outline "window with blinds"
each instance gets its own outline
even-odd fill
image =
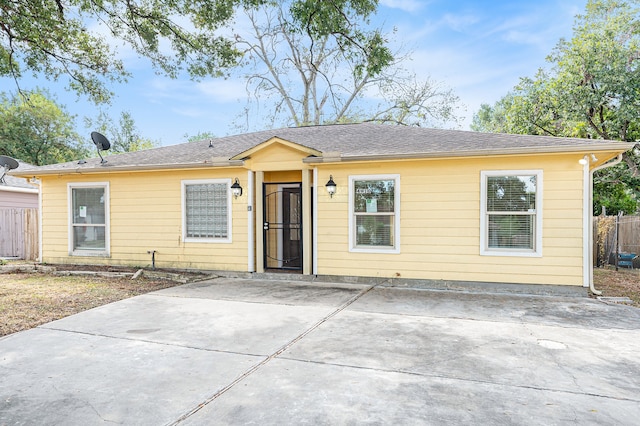
[[[184,210],[184,234],[185,240],[200,240],[227,241],[230,237],[230,203],[229,180],[223,181],[197,181],[183,182]]]
[[[540,196],[541,172],[535,171],[531,172],[515,172],[509,175],[502,172],[483,172],[483,203],[484,229],[482,235],[483,249],[487,252],[491,251],[521,253],[538,253],[540,248]]]
[[[69,184],[70,206],[70,224],[71,228],[70,245],[70,253],[76,255],[108,255],[108,183],[75,183]]]
[[[351,245],[352,249],[374,250],[379,249],[386,251],[397,249],[398,218],[399,218],[397,199],[398,177],[394,176],[355,176],[350,178],[351,184],[350,196],[352,217],[351,222]]]

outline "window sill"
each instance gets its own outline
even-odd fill
[[[183,243],[201,243],[212,244],[210,243],[227,244],[232,243],[232,242],[231,238],[218,238],[220,239],[214,238],[185,238]]]
[[[369,248],[361,247],[353,247],[349,249],[349,252],[360,253],[364,253],[395,254],[400,254],[400,248],[373,247]]]
[[[521,257],[542,257],[542,253],[539,251],[510,250],[500,249],[487,249],[481,250],[480,255],[483,256]]]
[[[79,250],[75,250],[70,253],[70,256],[79,257],[110,257],[109,253],[105,251],[99,251]]]

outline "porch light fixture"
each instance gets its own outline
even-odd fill
[[[332,199],[333,194],[336,192],[336,188],[337,186],[333,179],[331,174],[329,180],[326,184],[326,189]]]
[[[235,181],[231,186],[232,195],[236,198],[242,195],[243,190],[239,183],[239,179],[235,177]]]

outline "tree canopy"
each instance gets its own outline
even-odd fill
[[[96,154],[88,133],[82,136],[75,130],[77,126],[76,117],[68,113],[63,106],[52,100],[50,94],[38,88],[27,96],[22,93],[12,94],[0,93],[0,155],[6,155],[34,165],[42,165],[77,160]],[[135,151],[155,147],[159,143],[140,136],[131,113],[125,112],[121,115],[117,123],[103,111],[95,120],[85,119],[85,125],[92,130],[96,130],[106,135],[111,143],[111,151],[117,153]]]
[[[513,90],[493,105],[483,105],[473,119],[472,129],[478,131],[533,134],[627,141],[637,141],[640,137],[640,3],[636,0],[591,0],[587,2],[585,14],[576,16],[572,39],[560,41],[547,59],[551,66],[548,70],[541,69],[534,77],[523,78]],[[621,210],[631,214],[637,211],[640,194],[640,154],[634,150],[625,154],[623,165],[598,172],[594,178],[594,211],[598,214],[604,205],[611,214]]]
[[[0,94],[0,153],[34,165],[42,165],[79,159],[87,155],[89,146],[76,132],[74,118],[65,111],[63,107],[48,98],[45,91],[35,91],[27,98],[20,94],[11,96],[4,93]]]
[[[109,101],[112,95],[108,86],[109,82],[126,80],[129,74],[117,53],[120,47],[128,48],[149,59],[156,70],[174,78],[181,72],[186,72],[194,78],[222,75],[240,60],[242,52],[237,49],[233,35],[228,29],[238,8],[252,8],[279,3],[272,0],[150,0],[141,1],[121,0],[75,0],[59,1],[22,0],[3,2],[0,8],[0,76],[13,77],[18,85],[22,76],[28,72],[54,80],[67,77],[70,89],[88,97],[97,103]],[[356,19],[366,19],[377,7],[378,0],[334,0],[330,1],[295,0],[288,2],[291,29],[317,37],[331,36],[344,48],[364,56],[380,56],[384,50],[383,40],[376,34],[361,33],[351,22]],[[384,64],[355,60],[362,72],[375,72]]]
[[[103,134],[107,137],[111,145],[110,152],[117,153],[130,152],[153,148],[159,146],[159,142],[144,137],[139,133],[134,120],[130,112],[122,112],[117,123],[109,115],[102,111],[95,120],[85,119],[85,126]]]
[[[374,121],[413,125],[422,125],[454,119],[453,111],[459,100],[452,91],[427,78],[420,80],[414,75],[403,70],[402,63],[406,56],[389,50],[387,37],[380,28],[369,26],[365,17],[375,9],[362,10],[352,7],[345,23],[350,29],[350,36],[316,28],[315,24],[306,28],[295,28],[300,18],[296,5],[285,2],[275,2],[257,9],[245,9],[251,30],[236,35],[237,47],[243,52],[245,77],[247,82],[247,125],[258,110],[262,118],[267,118],[271,125],[300,125],[363,121]],[[317,23],[336,18],[330,14]]]

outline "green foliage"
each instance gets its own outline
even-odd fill
[[[86,156],[88,146],[74,130],[75,125],[74,117],[66,113],[64,109],[53,101],[47,98],[46,93],[42,91],[36,91],[29,94],[28,98],[21,94],[10,96],[4,93],[0,94],[0,154],[10,156],[34,165],[42,165],[74,160]]]
[[[386,41],[379,30],[363,31],[358,23],[366,20],[377,8],[378,0],[334,0],[327,2],[312,0],[299,0],[292,3],[290,11],[293,22],[300,28],[300,32],[305,32],[310,39],[320,41],[332,36],[343,52],[347,54],[354,65],[353,70],[357,77],[362,77],[365,73],[374,76],[380,74],[385,67],[393,61],[393,55],[386,45]],[[322,43],[311,44],[309,52],[311,57],[322,55]],[[314,52],[317,46],[318,51]]]
[[[218,137],[212,132],[206,131],[204,132],[199,132],[193,135],[185,134],[184,137],[188,142],[194,142],[203,140],[208,139],[214,139]]]
[[[85,126],[103,134],[107,137],[111,144],[111,151],[114,153],[130,152],[157,147],[160,143],[144,137],[139,134],[135,124],[134,120],[129,112],[122,112],[117,124],[103,110],[95,120],[85,119]]]
[[[621,212],[628,214],[632,214],[636,213],[638,201],[634,194],[630,192],[628,188],[624,184],[620,183],[610,184],[612,183],[594,183],[594,196],[593,215],[600,215],[604,206],[608,215],[615,215]]]
[[[640,137],[640,53],[640,9],[638,0],[590,0],[586,6],[586,13],[576,17],[573,37],[569,40],[561,40],[547,59],[553,67],[548,71],[540,70],[534,78],[522,78],[518,86],[493,106],[484,105],[474,117],[472,129],[479,131],[545,135],[626,141],[637,141]],[[598,210],[601,205],[611,205],[612,212],[623,210],[628,213],[635,212],[640,193],[639,181],[640,153],[634,150],[625,154],[623,165],[614,170],[606,169],[596,173],[594,189],[594,209]]]
[[[18,79],[27,71],[55,80],[66,74],[70,88],[98,103],[108,101],[113,94],[106,88],[109,81],[124,81],[128,75],[121,61],[117,59],[117,44],[125,46],[148,58],[157,70],[174,77],[183,69],[193,76],[217,75],[237,61],[239,53],[233,46],[233,42],[215,33],[229,23],[236,6],[258,2],[237,0],[212,1],[206,0],[147,0],[143,2],[120,0],[82,0],[56,1],[22,0],[18,2],[3,2],[0,13],[0,74]],[[121,42],[109,43],[105,37],[95,30],[99,26],[106,29],[109,36]]]
[[[0,12],[0,75],[14,78],[17,83],[26,71],[54,80],[67,76],[70,89],[99,103],[108,102],[113,95],[108,88],[109,82],[126,80],[129,74],[117,54],[118,47],[128,48],[149,59],[156,70],[173,78],[184,71],[195,78],[223,75],[229,68],[237,65],[243,55],[236,45],[234,31],[228,31],[232,24],[234,15],[239,8],[253,9],[278,3],[270,0],[151,0],[139,1],[117,0],[78,0],[58,1],[22,0],[1,3]],[[345,51],[357,58],[356,62],[361,70],[376,74],[392,59],[380,34],[363,32],[353,23],[361,19],[365,19],[376,10],[378,0],[336,0],[330,1],[294,0],[288,3],[292,18],[287,29],[300,33],[304,32],[313,37],[333,36]],[[97,32],[98,27],[107,31]]]
[[[603,205],[608,215],[610,214],[614,215],[621,211],[627,214],[633,214],[637,213],[637,208],[640,197],[640,178],[632,173],[627,163],[624,162],[616,166],[604,169],[594,175],[594,193],[593,208],[594,214],[601,214]]]

